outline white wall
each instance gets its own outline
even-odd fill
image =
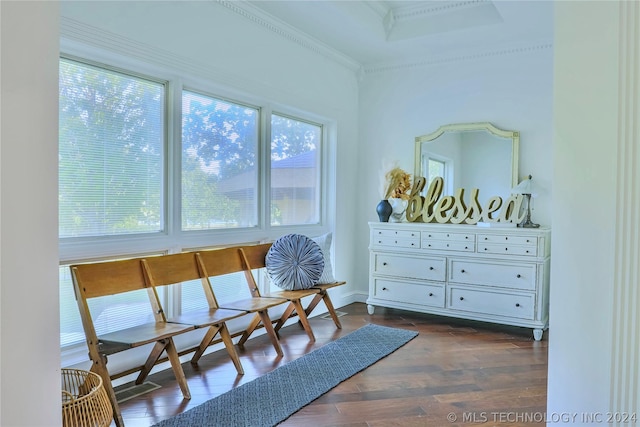
[[[410,67],[365,74],[360,87],[360,119],[359,174],[360,190],[357,215],[356,262],[359,266],[357,283],[366,283],[368,259],[368,221],[377,221],[375,207],[380,197],[377,190],[382,158],[398,161],[401,167],[413,174],[414,156],[414,137],[435,131],[440,125],[470,122],[490,122],[500,128],[521,131],[519,173],[521,178],[531,173],[540,189],[532,216],[533,221],[545,225],[551,225],[552,133],[552,48],[548,47],[517,53],[491,55],[474,60],[455,60],[426,67]]]
[[[49,426],[61,424],[58,283],[57,202],[58,66],[58,2],[15,2],[1,1],[0,6],[1,54],[0,214],[0,426]]]
[[[637,414],[640,409],[638,311],[640,300],[638,295],[640,223],[640,178],[637,173],[640,162],[640,128],[640,39],[640,4],[636,2],[557,2],[555,11],[554,132],[554,171],[553,226],[551,272],[548,412],[610,413],[620,417],[624,412]],[[613,425],[629,425],[623,421]]]
[[[334,120],[336,124],[337,146],[333,148],[337,161],[335,168],[337,185],[328,194],[336,194],[335,204],[330,205],[337,220],[335,224],[335,275],[349,282],[344,290],[336,291],[336,305],[349,300],[350,287],[354,282],[350,232],[357,220],[352,214],[353,189],[345,184],[356,181],[356,143],[358,139],[357,116],[357,82],[354,70],[304,46],[300,43],[274,31],[273,27],[262,25],[234,11],[234,4],[196,1],[145,1],[139,2],[101,1],[89,2],[61,2],[62,36],[66,39],[93,47],[122,55],[127,55],[153,65],[178,69],[181,73],[217,86],[221,89],[258,97]]]

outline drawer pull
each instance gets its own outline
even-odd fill
[[[388,289],[385,287],[382,288],[383,291],[387,291]]]
[[[508,251],[508,247],[504,249],[506,250],[504,251]]]
[[[415,245],[412,241],[411,246],[415,246]]]
[[[505,236],[505,240],[508,240],[508,236]]]
[[[463,269],[461,269],[461,273],[465,273],[466,271]]]
[[[465,246],[465,250],[469,249],[468,248],[468,246]]]
[[[430,265],[429,270],[433,271],[431,270],[434,270],[434,268],[435,267],[431,266]]]
[[[516,274],[518,275],[515,277],[520,278],[522,277],[521,274]]]
[[[432,297],[433,295],[433,294],[431,291],[429,294],[429,297]]]
[[[515,305],[516,307],[520,307],[520,303],[516,303]]]
[[[465,236],[465,239],[468,239],[468,236]]]
[[[485,241],[489,239],[487,238],[486,236],[484,239]]]
[[[382,265],[385,266],[387,265],[387,262],[383,262]]]
[[[462,301],[464,300],[464,297],[461,297],[459,298],[461,302]]]

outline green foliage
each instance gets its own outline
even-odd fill
[[[135,233],[158,232],[164,230],[165,137],[166,129],[165,118],[166,98],[164,84],[64,59],[60,63],[59,107],[60,113],[59,156],[59,218],[61,238]],[[258,210],[257,192],[260,116],[257,108],[184,91],[182,123],[182,229],[203,229],[255,224]],[[317,149],[321,140],[320,126],[273,114],[271,122],[271,165]],[[272,224],[282,217],[279,207],[271,203]]]
[[[164,86],[120,74],[83,65],[62,59],[60,66],[59,108],[60,112],[59,169],[60,236],[64,237],[157,231],[161,229],[161,198],[163,174]]]

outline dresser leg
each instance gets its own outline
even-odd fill
[[[367,310],[369,315],[373,315],[374,314],[375,306],[371,305],[368,304],[367,306]]]
[[[543,335],[543,330],[541,329],[534,329],[533,332],[534,339],[537,341],[539,341],[542,339]]]

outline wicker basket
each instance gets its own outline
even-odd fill
[[[63,427],[88,427],[109,426],[111,422],[113,414],[113,410],[102,382],[102,378],[98,375],[92,372],[74,369],[62,369],[62,411]]]

